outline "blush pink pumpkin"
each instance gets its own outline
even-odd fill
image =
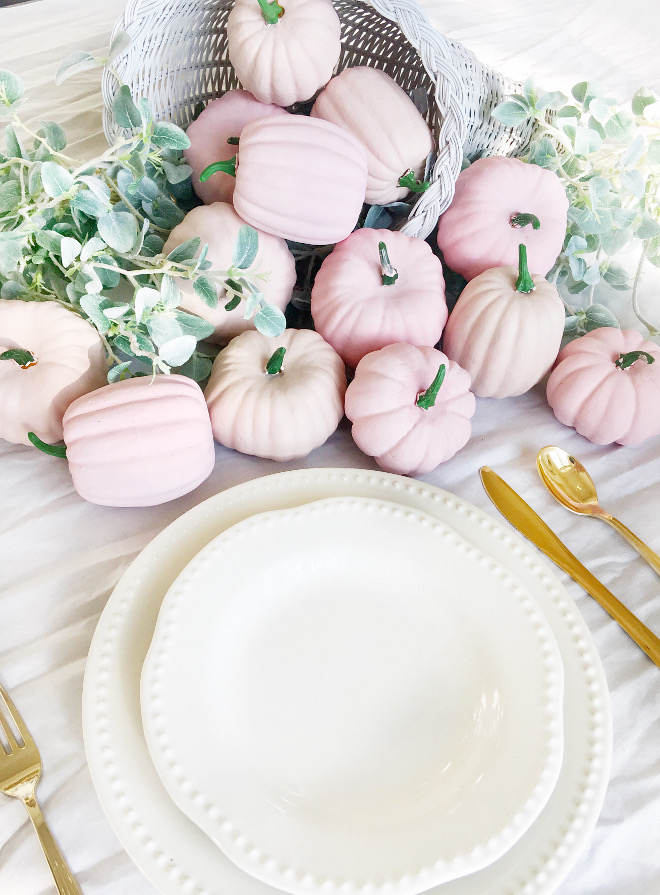
[[[563,334],[565,315],[564,306],[556,288],[539,275],[531,276],[527,268],[525,246],[519,246],[519,266],[493,268],[482,273],[469,282],[462,292],[449,318],[443,337],[443,348],[447,355],[469,372],[472,382],[472,390],[477,396],[501,398],[520,395],[532,388],[550,369],[558,354]]]
[[[352,435],[358,447],[366,454],[374,457],[378,465],[386,471],[406,475],[420,475],[430,472],[443,462],[449,459],[468,442],[471,432],[471,419],[475,411],[475,397],[470,391],[470,377],[460,366],[436,349],[400,343],[389,345],[364,357],[358,365],[345,397],[345,412],[352,424]]]
[[[76,400],[68,408],[64,417],[64,437],[68,462],[74,485],[81,497],[92,503],[109,506],[150,506],[164,503],[192,491],[209,476],[214,466],[215,452],[210,421],[203,394],[196,382],[184,376],[172,374],[129,379],[116,382]]]
[[[437,240],[447,266],[469,280],[490,268],[517,264],[518,245],[523,242],[527,246],[529,268],[533,274],[545,275],[550,271],[563,247],[567,223],[568,199],[559,178],[552,172],[514,158],[496,156],[475,161],[458,175],[453,202],[439,218]]]
[[[45,442],[59,442],[63,437],[62,417],[69,404],[81,395],[106,385],[108,368],[105,349],[97,332],[88,322],[53,301],[38,302],[0,299],[0,355],[11,349],[21,348],[33,354],[35,363],[24,369],[14,359],[0,360],[0,438],[16,443],[29,444],[28,432],[33,432]]]
[[[311,98],[330,78],[341,51],[340,22],[332,3],[327,0],[286,0],[283,5],[265,0],[235,0],[227,21],[228,56],[242,86],[263,102],[286,106]]]
[[[246,332],[236,337],[216,358],[205,392],[215,438],[221,444],[246,454],[282,461],[305,456],[324,443],[337,427],[343,415],[343,400],[346,387],[345,367],[339,355],[315,331],[288,329],[275,339],[267,337],[256,331]]]
[[[186,240],[196,237],[209,246],[207,257],[212,263],[214,269],[227,270],[231,266],[234,248],[241,228],[246,224],[236,213],[230,204],[217,202],[207,206],[199,206],[191,210],[180,224],[171,231],[162,253],[167,254]],[[283,310],[290,300],[296,279],[295,261],[284,239],[259,231],[259,251],[251,269],[267,276],[259,284],[266,302]],[[244,302],[228,312],[224,307],[226,300],[224,290],[220,290],[217,308],[211,308],[197,296],[190,281],[184,278],[175,278],[184,298],[179,307],[206,320],[216,328],[210,340],[224,345],[241,332],[255,327],[253,319],[244,319]]]
[[[286,111],[277,105],[261,103],[246,90],[234,89],[211,101],[196,119],[188,126],[186,133],[191,142],[190,147],[184,151],[185,160],[192,169],[191,182],[198,197],[206,204],[231,201],[236,180],[228,174],[221,173],[207,182],[201,182],[198,177],[208,165],[216,161],[228,160],[236,154],[236,146],[227,140],[239,137],[246,124],[253,120],[271,115],[286,115]]]
[[[368,162],[368,176],[365,201],[370,204],[387,204],[404,199],[410,192],[409,186],[400,186],[399,180],[412,172],[413,181],[423,180],[427,157],[434,147],[433,137],[427,123],[405,91],[388,75],[380,69],[366,66],[356,66],[346,68],[330,81],[315,101],[311,115],[334,123],[352,132],[366,147]]]
[[[310,244],[332,244],[345,238],[355,227],[364,201],[367,177],[367,163],[365,149],[353,135],[329,122],[300,115],[287,115],[256,120],[246,125],[240,138],[233,204],[240,217],[257,229],[290,240]],[[205,179],[233,167],[230,163],[220,162],[209,166],[201,176]]]
[[[562,349],[547,384],[547,399],[557,419],[594,443],[633,445],[660,434],[660,346],[645,339],[636,331],[605,327],[592,331],[570,342]]]
[[[394,231],[363,228],[356,231],[336,246],[323,262],[316,276],[311,296],[311,311],[315,327],[351,367],[355,367],[364,355],[393,342],[408,342],[412,344],[434,346],[440,338],[448,315],[441,262],[425,241]]]

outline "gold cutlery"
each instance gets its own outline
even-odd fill
[[[600,507],[595,486],[591,477],[581,462],[558,446],[546,446],[539,451],[537,458],[537,466],[540,477],[553,496],[566,508],[575,513],[593,516],[606,522],[628,541],[657,573],[660,574],[660,556],[650,548],[636,535],[617,519]]]
[[[498,475],[490,467],[481,467],[480,474],[483,485],[490,498],[507,520],[586,590],[642,649],[656,665],[660,668],[660,639],[623,604],[591,573],[578,560],[526,502]]]
[[[60,895],[83,895],[80,890],[46,823],[36,798],[36,786],[41,774],[41,758],[37,747],[25,724],[5,690],[0,685],[0,730],[4,735],[4,745],[0,737],[0,791],[23,802],[36,831],[50,867]]]

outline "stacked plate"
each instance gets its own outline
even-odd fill
[[[590,634],[568,594],[528,547],[500,523],[449,493],[399,476],[355,470],[302,470],[270,476],[230,489],[199,505],[163,531],[134,562],[107,603],[90,650],[84,689],[85,744],[94,784],[110,822],[129,854],[163,895],[265,895],[269,892],[413,895],[432,889],[440,895],[541,895],[553,891],[572,866],[596,822],[609,776],[611,724],[606,683]]]

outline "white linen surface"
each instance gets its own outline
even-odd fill
[[[139,551],[179,514],[226,487],[272,472],[306,466],[375,468],[373,462],[356,450],[346,420],[328,442],[303,461],[280,464],[244,456],[217,446],[215,472],[196,492],[159,508],[110,510],[83,502],[74,491],[64,462],[0,440],[0,678],[14,698],[40,746],[45,770],[39,791],[47,819],[86,895],[152,895],[155,891],[121,848],[98,803],[85,761],[81,727],[81,694],[86,655],[99,615],[115,583]],[[560,443],[584,461],[595,479],[602,504],[660,552],[660,438],[634,448],[597,448],[553,419],[540,385],[526,396],[507,400],[479,399],[469,446],[423,480],[452,491],[497,516],[478,480],[478,467],[490,464],[521,492],[584,563],[656,632],[660,632],[660,581],[639,557],[605,524],[576,517],[560,507],[542,487],[535,470],[535,454],[543,444]],[[516,78],[534,72],[543,86],[565,90],[580,79],[598,79],[623,99],[642,84],[660,89],[658,10],[646,0],[530,3],[499,0],[486,4],[471,0],[441,3],[425,0],[433,25],[469,47],[482,61]],[[614,749],[611,779],[599,822],[586,849],[558,891],[559,895],[655,895],[660,892],[660,672],[580,587],[558,572],[584,615],[600,653],[613,700]],[[52,82],[57,63],[73,48],[102,55],[113,23],[124,7],[120,0],[39,0],[25,5],[0,9],[0,66],[22,75],[29,89],[28,117],[60,121],[71,137],[73,156],[90,157],[103,149],[98,71],[84,74],[58,88]],[[0,796],[0,894],[5,895],[44,895],[54,890],[50,874],[22,805]],[[660,303],[648,280],[644,291],[648,316],[660,320]]]

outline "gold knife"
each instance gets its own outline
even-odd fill
[[[660,639],[605,587],[568,549],[553,531],[549,528],[532,508],[498,475],[489,466],[480,468],[480,474],[484,488],[492,501],[509,522],[585,589],[649,657],[660,668]]]

